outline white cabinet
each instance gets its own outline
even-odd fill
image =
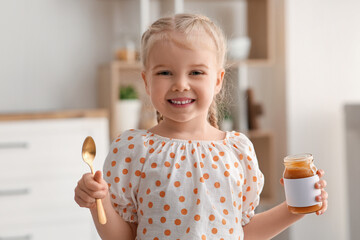
[[[94,240],[98,238],[89,210],[78,207],[74,200],[74,189],[78,181],[85,172],[89,172],[89,168],[82,160],[81,153],[82,143],[87,136],[93,136],[97,147],[97,153],[94,163],[94,169],[101,170],[109,145],[108,122],[107,117],[83,117],[81,118],[67,118],[22,120],[12,121],[0,121],[0,167],[1,171],[0,178],[0,239],[35,240],[63,239],[72,240]]]

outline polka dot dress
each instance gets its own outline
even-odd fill
[[[264,182],[263,174],[259,170],[257,159],[251,142],[245,135],[235,132],[227,132],[225,140],[211,141],[192,141],[166,138],[144,130],[129,130],[120,135],[112,144],[104,166],[104,177],[109,186],[112,203],[117,212],[127,221],[138,223],[137,234],[137,240],[184,239],[243,239],[243,226],[248,223],[254,214],[254,210],[259,203],[259,198]]]

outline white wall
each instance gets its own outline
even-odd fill
[[[343,105],[347,102],[360,102],[360,70],[358,66],[360,62],[360,33],[358,24],[360,20],[359,10],[360,2],[356,0],[320,0],[316,1],[308,0],[287,0],[286,5],[286,40],[287,60],[286,64],[287,74],[287,100],[289,153],[312,152],[315,156],[315,162],[318,167],[326,170],[327,190],[329,194],[329,211],[324,215],[319,217],[314,215],[308,216],[292,228],[292,240],[315,239],[348,239],[348,224],[346,182],[346,164],[345,154]]]
[[[79,108],[89,108],[96,107],[96,89],[97,66],[103,62],[108,62],[111,58],[112,30],[112,1],[84,0],[0,0],[0,112],[16,112]]]

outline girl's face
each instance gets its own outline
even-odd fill
[[[220,91],[224,75],[224,70],[218,66],[214,44],[210,44],[200,40],[200,38],[192,40],[189,48],[184,45],[187,41],[184,35],[180,33],[171,33],[176,42],[171,40],[160,40],[154,43],[148,54],[146,69],[142,74],[145,84],[146,90],[150,97],[153,105],[164,116],[164,121],[169,120],[177,122],[184,122],[195,121],[194,124],[203,124],[207,122],[208,110],[216,94]]]

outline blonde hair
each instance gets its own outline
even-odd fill
[[[222,31],[215,23],[205,16],[197,14],[177,14],[171,17],[163,17],[154,22],[144,33],[141,40],[141,53],[140,55],[143,68],[146,68],[148,56],[150,50],[154,43],[160,40],[176,40],[171,37],[171,32],[177,32],[184,33],[189,42],[194,38],[199,37],[199,33],[203,35],[204,33],[209,36],[215,46],[217,61],[220,68],[225,68],[226,58],[226,40]],[[223,87],[219,94],[216,95],[208,111],[208,120],[211,125],[218,128],[218,111],[217,106],[224,98]],[[157,119],[159,123],[163,118],[161,114],[157,111]]]

